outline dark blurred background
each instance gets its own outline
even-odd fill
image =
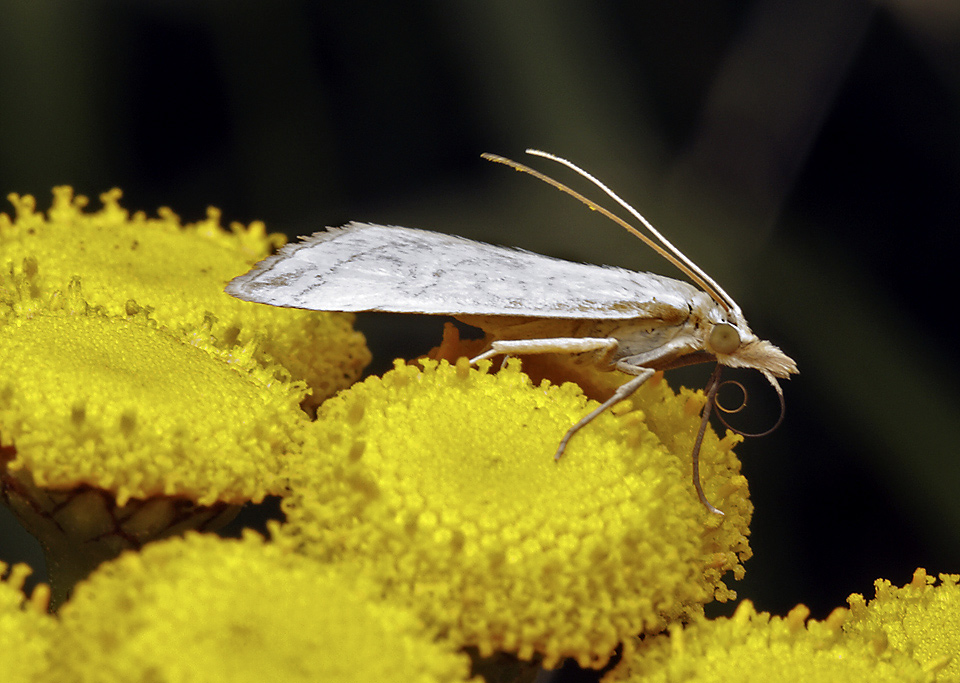
[[[820,619],[880,576],[903,585],[919,565],[931,572],[960,572],[960,471],[956,280],[960,191],[960,5],[950,0],[655,1],[517,0],[380,2],[8,1],[0,3],[0,191],[34,194],[45,208],[53,185],[67,183],[91,197],[119,185],[131,210],[171,206],[185,221],[201,219],[208,204],[222,208],[226,221],[265,220],[270,229],[296,236],[355,219],[449,232],[568,258],[678,275],[635,239],[548,187],[478,158],[486,150],[522,159],[526,146],[545,148],[580,163],[620,192],[737,299],[758,335],[772,340],[797,360],[803,374],[786,383],[787,420],[777,433],[739,446],[756,509],[747,578],[735,587],[761,609],[782,614],[801,601]],[[438,342],[441,321],[413,316],[361,316],[381,371],[394,356],[414,356]],[[752,401],[736,425],[760,430],[775,421],[778,402],[756,373],[746,373]],[[6,518],[0,522],[0,559],[42,564],[37,547]],[[709,367],[667,376],[702,387]],[[535,165],[575,184],[570,175],[541,161]]]

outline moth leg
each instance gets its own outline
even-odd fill
[[[537,354],[544,353],[568,353],[573,354],[594,351],[602,351],[609,353],[615,350],[618,346],[617,340],[613,338],[600,338],[580,337],[562,338],[555,338],[520,340],[500,340],[492,342],[490,349],[470,360],[471,365],[500,354],[511,355]]]
[[[616,404],[632,395],[635,391],[655,373],[654,369],[633,366],[617,367],[636,376],[618,387],[612,396],[571,427],[562,438],[554,456],[555,460],[559,460],[572,436],[602,413]]]

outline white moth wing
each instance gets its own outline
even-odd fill
[[[586,319],[623,319],[661,316],[665,305],[684,312],[699,290],[687,283],[654,274],[635,272],[620,268],[575,263],[522,250],[496,246],[430,231],[352,222],[341,228],[330,228],[289,245],[255,265],[251,271],[230,281],[225,290],[237,298],[271,305],[315,310],[355,312],[370,311],[448,315],[494,315]]]

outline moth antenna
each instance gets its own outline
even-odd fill
[[[591,209],[597,211],[643,241],[647,245],[682,272],[705,291],[727,311],[735,311],[739,316],[739,308],[732,299],[695,265],[653,229],[653,234],[662,240],[668,248],[679,255],[679,259],[617,215],[564,184],[523,164],[495,154],[484,153],[480,156],[487,160],[506,165],[516,170],[530,175],[552,186],[573,197]],[[563,159],[534,150],[526,151],[555,159],[570,166],[591,180],[639,217],[639,214],[592,176]],[[648,222],[640,216],[644,224],[652,229]]]
[[[624,200],[604,183],[590,173],[568,160],[548,152],[534,149],[525,149],[526,153],[548,159],[566,166],[591,182],[625,209],[645,227],[657,240],[699,277],[697,278],[690,277],[699,283],[718,303],[728,310],[740,311],[738,304],[708,274],[668,240],[641,214],[634,207]],[[641,233],[631,226],[626,229],[638,237]],[[689,275],[689,271],[683,270]]]

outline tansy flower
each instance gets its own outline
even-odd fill
[[[352,329],[353,315],[281,309],[242,302],[223,293],[224,285],[285,240],[281,234],[268,235],[263,224],[232,225],[229,232],[219,226],[220,212],[210,208],[206,220],[183,226],[172,210],[161,209],[157,218],[126,211],[118,204],[121,193],[116,189],[101,195],[102,210],[85,213],[86,197],[73,195],[71,187],[55,187],[53,204],[46,217],[36,211],[32,196],[9,195],[16,210],[15,221],[0,213],[0,296],[8,285],[3,279],[26,279],[35,293],[63,290],[75,279],[80,280],[86,301],[111,315],[123,315],[133,307],[145,308],[160,325],[173,329],[205,327],[213,343],[224,349],[257,339],[256,359],[273,358],[295,378],[305,380],[313,393],[306,399],[314,405],[355,381],[370,358],[362,335]]]
[[[616,668],[604,678],[604,683],[622,681],[650,683],[706,683],[792,681],[807,683],[840,683],[929,681],[930,677],[916,662],[901,653],[846,635],[842,626],[849,613],[843,609],[837,609],[824,621],[806,620],[810,611],[800,604],[785,617],[772,617],[766,612],[757,613],[750,601],[743,601],[732,617],[709,620],[700,616],[687,626],[671,625],[669,633],[645,639],[635,651],[628,653]]]
[[[0,561],[0,681],[7,683],[33,683],[38,680],[41,673],[46,671],[55,622],[46,612],[49,590],[45,585],[38,586],[29,598],[22,592],[24,581],[30,573],[30,568],[23,564],[16,565],[7,573],[8,566]]]
[[[381,378],[372,377],[324,403],[306,436],[302,462],[291,460],[291,494],[283,502],[289,521],[273,530],[278,540],[318,559],[343,561],[383,584],[388,594],[411,605],[456,643],[475,647],[483,658],[497,651],[515,653],[522,659],[540,658],[548,668],[571,656],[584,666],[602,666],[620,642],[637,633],[659,631],[678,617],[699,613],[704,602],[733,596],[720,578],[729,570],[741,576],[741,561],[751,554],[745,537],[750,513],[745,482],[730,447],[738,437],[719,439],[710,431],[702,451],[707,492],[728,515],[721,520],[703,510],[690,483],[690,450],[703,397],[684,390],[678,397],[659,379],[648,382],[626,406],[603,415],[576,435],[559,463],[552,458],[562,434],[593,406],[575,384],[533,386],[514,359],[496,375],[470,368],[463,357],[455,365],[423,359],[421,368],[399,364]],[[663,424],[677,433],[654,432]]]
[[[940,574],[940,585],[921,568],[915,571],[912,582],[899,589],[886,580],[878,579],[875,583],[876,598],[868,602],[859,594],[853,594],[847,599],[852,614],[844,625],[844,630],[850,638],[862,640],[880,650],[894,650],[910,656],[925,669],[938,672],[939,680],[960,681],[960,575]]]
[[[80,585],[60,614],[61,625],[52,671],[55,680],[89,683],[157,680],[206,683],[234,683],[270,681],[421,683],[466,681],[470,667],[467,658],[438,643],[409,610],[379,600],[379,588],[360,578],[343,575],[337,569],[279,549],[252,533],[237,541],[189,532],[185,537],[158,542],[104,564]]]
[[[54,603],[58,605],[74,582],[106,558],[151,539],[193,527],[211,528],[231,517],[238,505],[282,492],[281,470],[284,454],[296,447],[306,418],[299,406],[305,387],[278,379],[278,370],[253,361],[251,345],[224,350],[210,343],[207,335],[162,327],[141,309],[115,316],[88,304],[76,283],[63,294],[31,296],[29,285],[21,285],[9,302],[0,301],[0,495],[45,546],[54,589]]]

